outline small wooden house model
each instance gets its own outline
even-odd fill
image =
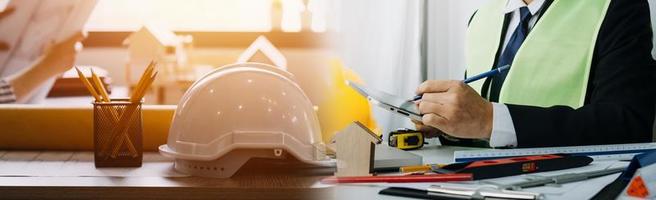
[[[369,176],[373,168],[375,153],[375,144],[381,143],[381,139],[360,122],[354,122],[338,133],[335,137],[336,149],[337,171],[334,175],[338,177],[351,176]]]

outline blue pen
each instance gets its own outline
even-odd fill
[[[464,80],[463,82],[467,84],[478,80],[496,75],[500,73],[509,69],[510,67],[510,65],[504,65],[506,66],[499,67],[483,73],[470,77]],[[412,100],[412,101],[416,101],[421,99],[422,97],[422,95],[416,95]]]

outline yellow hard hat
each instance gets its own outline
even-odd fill
[[[348,68],[344,67],[340,61],[336,60],[330,61],[331,75],[334,84],[327,94],[329,98],[319,104],[319,109],[318,114],[322,127],[322,135],[324,142],[328,143],[337,132],[345,128],[354,121],[358,121],[378,135],[381,134],[372,115],[370,106],[368,100],[357,92],[347,85],[347,81],[363,84],[363,82],[355,72]]]
[[[347,85],[346,81],[356,82],[362,84],[362,81],[356,73],[346,67],[337,59],[328,60],[328,62],[324,59],[322,64],[316,63],[312,65],[299,66],[290,64],[287,70],[296,77],[300,86],[305,92],[315,106],[321,127],[322,137],[324,143],[329,144],[336,133],[345,128],[354,121],[358,121],[377,134],[380,135],[377,125],[371,113],[371,109],[368,100]]]

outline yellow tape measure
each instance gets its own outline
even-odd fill
[[[401,129],[394,131],[390,132],[388,139],[389,146],[404,150],[410,150],[422,148],[424,144],[424,138],[422,133],[418,131],[407,129]]]

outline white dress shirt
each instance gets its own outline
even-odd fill
[[[493,124],[491,136],[489,141],[490,147],[513,147],[517,146],[517,137],[513,122],[508,108],[505,104],[497,103],[493,103]],[[520,22],[520,8],[527,6],[532,16],[529,22],[529,30],[533,28],[542,12],[541,10],[546,0],[534,0],[528,5],[522,0],[508,0],[505,10],[504,9],[505,14],[511,14],[511,15],[502,49],[504,51],[512,35],[515,31]]]

